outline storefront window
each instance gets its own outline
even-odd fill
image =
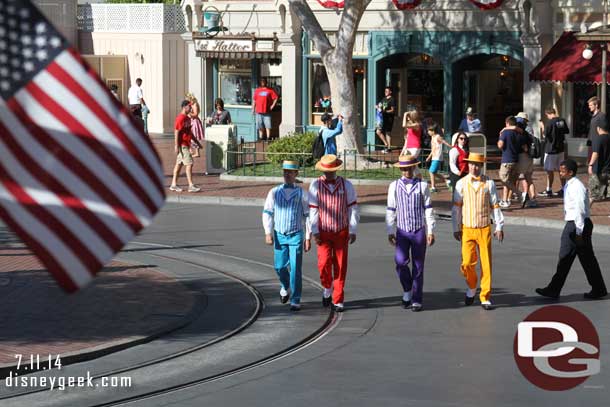
[[[224,101],[225,105],[230,106],[252,106],[252,86],[250,60],[242,61],[238,60],[232,61],[225,61],[221,60],[219,66],[219,95]]]
[[[322,124],[321,117],[324,113],[333,113],[330,86],[325,68],[321,60],[311,60],[309,72],[310,94],[309,100],[310,118],[310,124],[318,126]],[[354,82],[356,90],[358,113],[360,119],[360,123],[364,126],[366,121],[365,116],[366,80],[366,60],[353,60]]]

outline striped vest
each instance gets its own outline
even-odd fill
[[[319,216],[319,230],[323,232],[338,232],[349,227],[347,199],[347,194],[343,177],[337,176],[335,183],[335,188],[333,192],[323,176],[318,179],[318,194]]]
[[[287,199],[284,192],[285,188],[283,184],[276,188],[274,196],[275,201],[274,208],[274,230],[279,233],[284,234],[292,234],[302,230],[303,208],[302,201],[303,191],[300,187],[296,187],[290,190],[289,198]]]
[[[472,183],[472,177],[470,176],[463,178],[463,197],[462,218],[462,222],[465,227],[472,228],[483,228],[490,225],[490,192],[486,182],[488,178],[482,175],[479,183],[479,187],[475,189]]]
[[[412,186],[407,185],[402,178],[396,181],[396,202],[397,228],[406,232],[414,232],[422,228],[425,224],[425,219],[424,196],[420,180],[416,178]]]

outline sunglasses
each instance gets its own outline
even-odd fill
[[[458,140],[464,140],[467,138],[463,137],[459,137]]]

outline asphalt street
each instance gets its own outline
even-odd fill
[[[264,245],[260,208],[170,204],[120,259],[145,262],[157,261],[161,267],[182,278],[192,278],[204,268],[228,273],[244,283],[215,281],[213,286],[197,285],[214,304],[202,312],[206,327],[167,337],[104,358],[70,367],[75,374],[89,369],[99,373],[145,361],[177,349],[177,343],[221,340],[190,356],[133,371],[134,387],[129,390],[45,392],[1,402],[8,406],[57,405],[94,405],[158,388],[186,382],[238,368],[296,345],[305,339],[313,339],[301,347],[261,365],[165,394],[129,403],[136,406],[264,406],[275,405],[302,406],[365,406],[382,404],[404,406],[565,406],[569,405],[606,406],[610,374],[606,367],[610,365],[610,300],[584,301],[582,293],[589,290],[581,267],[576,261],[560,301],[583,312],[596,326],[601,342],[601,373],[591,377],[582,385],[567,392],[548,392],[531,385],[520,373],[513,358],[513,342],[518,323],[533,311],[550,302],[536,296],[533,288],[545,285],[554,271],[559,245],[559,230],[506,226],[504,243],[493,242],[494,271],[492,301],[497,309],[485,312],[480,306],[463,307],[465,284],[459,270],[460,248],[452,236],[450,221],[437,221],[437,243],[429,249],[426,262],[423,312],[416,313],[400,308],[401,288],[394,269],[393,248],[388,245],[383,218],[362,217],[357,242],[351,246],[346,291],[346,312],[330,321],[328,312],[321,308],[315,250],[303,256],[305,277],[303,310],[295,315],[279,303],[270,247]],[[607,281],[610,250],[606,237],[594,236],[594,247]],[[221,336],[255,318],[227,339]]]

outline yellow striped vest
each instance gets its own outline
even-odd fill
[[[463,179],[463,196],[462,219],[463,226],[470,228],[483,228],[490,225],[490,192],[487,183],[488,178],[482,175],[478,188],[473,187],[472,176],[469,175]]]

